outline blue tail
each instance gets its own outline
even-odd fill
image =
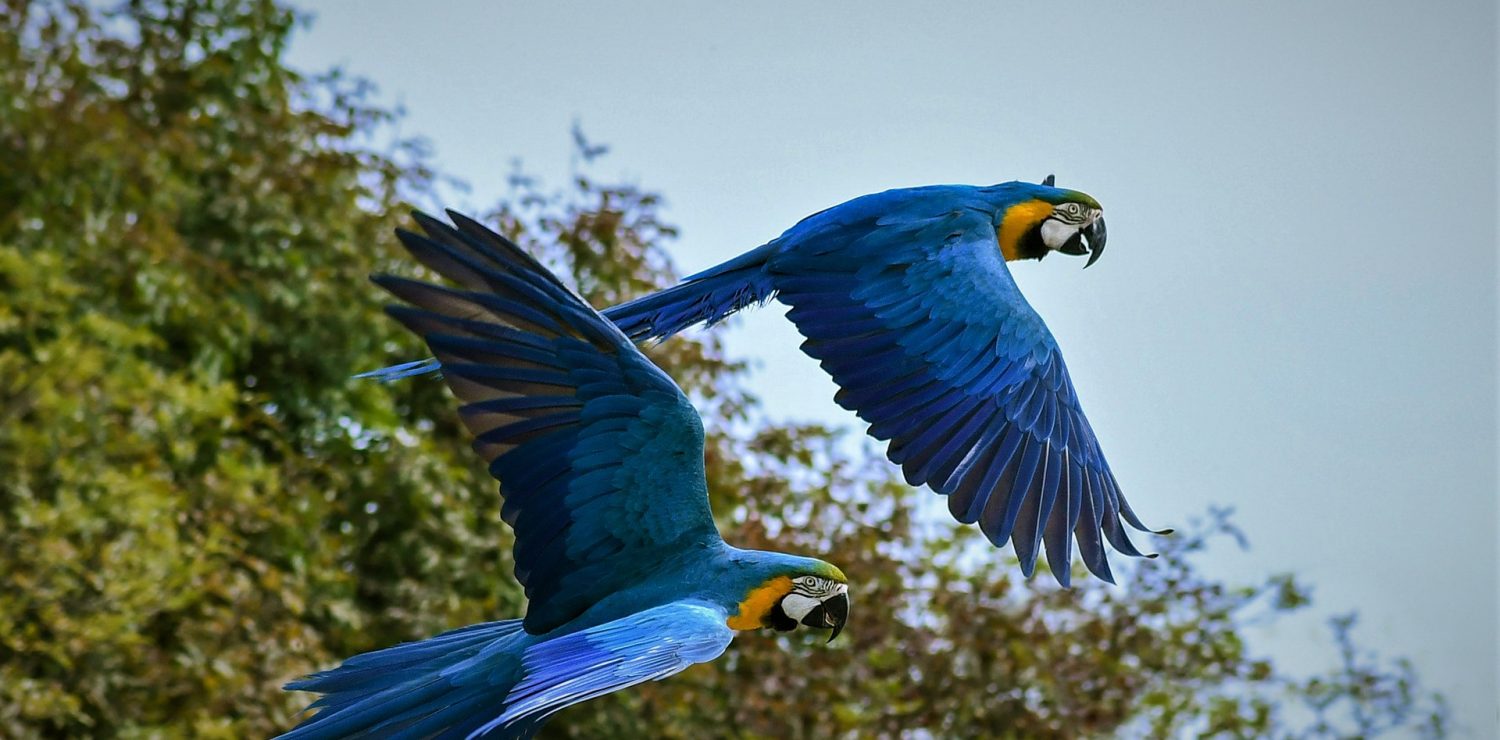
[[[286,689],[322,693],[321,697],[308,708],[318,712],[281,738],[301,740],[363,736],[389,738],[467,738],[504,711],[506,695],[522,677],[521,654],[536,640],[522,629],[522,619],[472,625],[421,641],[354,656],[336,668],[287,684]],[[491,738],[528,738],[540,727],[540,720],[520,725],[510,725],[485,734]]]
[[[635,342],[668,338],[695,324],[713,325],[741,309],[766,302],[774,296],[775,290],[765,263],[773,255],[779,244],[771,242],[717,266],[691,276],[675,286],[608,309],[601,312]],[[359,374],[356,378],[373,378],[385,382],[439,372],[442,366],[437,359],[429,359],[409,362]]]
[[[674,287],[604,310],[603,315],[611,320],[628,336],[638,342],[669,337],[695,324],[711,325],[748,306],[761,304],[773,297],[775,290],[765,264],[778,246],[774,241],[722,264],[691,276]]]

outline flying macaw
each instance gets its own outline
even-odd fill
[[[515,573],[529,600],[525,618],[485,623],[350,658],[339,667],[288,684],[289,689],[321,693],[314,715],[282,737],[299,739],[362,736],[420,738],[529,737],[549,715],[571,705],[649,680],[661,679],[721,655],[737,631],[768,627],[784,631],[801,625],[841,632],[849,612],[848,580],[837,567],[817,559],[735,548],[723,542],[710,513],[704,469],[704,435],[700,417],[676,384],[623,334],[515,245],[455,213],[455,228],[418,213],[425,236],[398,230],[402,243],[419,261],[462,287],[458,290],[383,274],[372,279],[409,305],[388,307],[387,312],[422,337],[443,367],[445,381],[463,404],[459,413],[506,497],[501,516],[515,529]]]
[[[963,523],[976,523],[997,548],[1011,541],[1025,576],[1031,577],[1042,544],[1054,576],[1068,586],[1074,537],[1086,568],[1113,583],[1103,541],[1127,555],[1140,556],[1121,522],[1149,532],[1125,500],[1081,408],[1056,341],[1016,286],[1006,263],[1060,253],[1089,256],[1086,268],[1102,255],[1106,236],[1101,204],[1085,193],[1056,187],[1050,175],[1040,184],[1016,181],[989,186],[942,185],[890,190],[857,198],[805,218],[776,239],[731,260],[688,277],[679,285],[603,311],[634,341],[660,340],[696,324],[712,325],[739,310],[774,298],[791,307],[787,314],[805,339],[800,348],[818,361],[840,388],[834,400],[869,423],[868,434],[887,443],[887,455],[911,485],[924,485],[947,498],[951,514]],[[426,359],[364,374],[388,380],[440,370],[441,362]]]

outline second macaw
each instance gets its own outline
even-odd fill
[[[1089,256],[1086,268],[1102,255],[1107,234],[1100,204],[1086,193],[1057,187],[1050,176],[1041,183],[1009,182],[991,186],[943,185],[891,190],[857,198],[807,217],[775,239],[725,263],[690,276],[675,286],[604,311],[634,341],[662,340],[696,324],[714,324],[740,309],[775,299],[791,307],[787,315],[806,339],[801,346],[841,387],[834,400],[869,423],[868,434],[887,443],[887,457],[901,467],[907,481],[946,496],[951,514],[961,522],[976,523],[997,547],[1012,542],[1024,574],[1031,576],[1043,545],[1054,577],[1067,586],[1075,539],[1085,567],[1104,580],[1113,581],[1103,542],[1128,555],[1140,556],[1123,525],[1150,532],[1128,505],[1082,410],[1056,340],[1014,283],[1006,262],[1042,258],[1054,252]],[[389,379],[437,370],[438,361],[404,364],[366,374]]]
[[[410,738],[529,737],[549,715],[571,705],[649,680],[661,679],[721,655],[737,631],[767,627],[785,631],[803,625],[840,633],[850,612],[847,579],[837,567],[817,559],[731,547],[721,539],[708,506],[702,420],[676,384],[641,353],[629,339],[515,245],[458,215],[455,228],[418,214],[426,236],[400,231],[401,241],[419,261],[461,286],[459,290],[386,275],[374,280],[409,305],[389,307],[387,312],[421,336],[444,367],[444,379],[463,404],[459,413],[506,497],[501,516],[515,529],[514,569],[529,601],[525,618],[474,625],[426,639],[352,657],[336,668],[292,683],[288,688],[324,694],[313,705],[317,713],[282,737],[299,739],[352,737]]]

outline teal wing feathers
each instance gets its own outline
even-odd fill
[[[372,279],[409,305],[388,307],[388,312],[422,337],[442,366],[444,380],[462,403],[461,418],[475,436],[473,445],[502,485],[504,519],[514,527],[516,574],[530,601],[524,628],[537,635],[570,621],[601,598],[638,579],[662,558],[694,544],[719,540],[708,504],[703,465],[703,430],[699,416],[673,381],[644,357],[624,335],[514,244],[463,216],[449,212],[457,228],[416,213],[425,235],[399,231],[400,240],[417,259],[459,286],[453,289],[383,274]]]
[[[1144,529],[1121,494],[1080,405],[1055,340],[1017,288],[999,252],[991,210],[967,207],[944,191],[924,210],[921,201],[900,208],[880,201],[843,214],[825,211],[782,237],[787,246],[767,265],[781,301],[791,306],[788,315],[806,339],[802,349],[818,360],[841,388],[835,400],[871,424],[869,434],[888,443],[888,454],[912,485],[926,485],[947,497],[951,513],[962,522],[977,523],[997,547],[1011,539],[1025,574],[1031,575],[1042,543],[1055,576],[1067,585],[1074,539],[1086,566],[1102,579],[1112,580],[1102,539],[1128,555],[1139,555],[1120,522]]]

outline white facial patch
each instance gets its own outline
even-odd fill
[[[780,603],[782,610],[787,616],[800,623],[811,611],[833,596],[847,592],[847,585],[815,576],[802,576],[793,580],[793,589]]]
[[[804,617],[822,603],[819,599],[796,593],[787,595],[781,602],[782,610],[792,619],[800,623]]]
[[[1040,231],[1043,242],[1047,248],[1055,250],[1061,247],[1079,231],[1080,225],[1064,223],[1055,219],[1049,218],[1041,225]]]
[[[1053,212],[1041,225],[1040,232],[1044,244],[1048,249],[1056,250],[1065,245],[1081,229],[1091,224],[1102,216],[1102,210],[1095,208],[1090,208],[1074,201],[1058,205]]]

